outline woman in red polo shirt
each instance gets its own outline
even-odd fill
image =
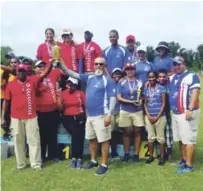
[[[72,136],[72,160],[70,164],[70,168],[79,168],[79,170],[82,166],[83,150],[84,146],[85,128],[86,117],[85,112],[85,95],[82,91],[78,90],[77,91],[78,84],[78,80],[69,77],[67,81],[66,82],[66,89],[61,92],[61,96],[63,107],[63,125]]]
[[[57,130],[60,120],[60,115],[59,111],[60,107],[60,97],[58,96],[57,87],[57,82],[61,76],[61,72],[60,69],[56,68],[57,69],[52,69],[52,70],[41,82],[38,86],[37,92],[36,103],[38,118],[38,122],[40,131],[41,149],[41,153],[43,166],[46,158],[46,152],[48,149],[48,160],[52,160],[56,162],[58,162],[59,161],[57,157]],[[37,74],[39,74],[45,70],[46,64],[46,63],[42,61],[38,61],[35,65],[36,69],[35,70]]]
[[[36,54],[37,59],[42,60],[46,63],[50,63],[50,59],[54,58],[53,57],[53,54],[54,40],[55,33],[53,29],[51,28],[47,28],[45,31],[45,33],[46,39],[44,43],[40,44],[37,51],[37,56]]]

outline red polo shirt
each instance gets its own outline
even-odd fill
[[[50,64],[49,59],[53,58],[49,55],[48,50],[48,48],[46,43],[41,43],[43,44],[40,44],[37,51],[37,56],[36,54],[37,59],[42,60],[46,63],[49,64]]]
[[[62,102],[64,107],[63,112],[64,115],[72,115],[70,116],[81,114],[79,113],[84,113],[85,111],[84,107],[85,103],[85,95],[82,91],[78,90],[72,93],[70,93],[66,90],[65,90],[61,92]]]
[[[27,78],[25,82],[23,83],[19,82],[16,78],[14,81],[8,83],[5,94],[5,99],[7,100],[11,100],[11,117],[18,119],[31,119],[37,116],[36,113],[36,89],[40,78],[37,76],[27,76]]]
[[[99,45],[92,41],[90,42],[84,42],[81,44],[80,45],[80,52],[82,53],[82,57],[84,60],[84,72],[94,72],[94,64],[95,58],[102,56],[102,51]]]
[[[49,112],[53,111],[57,109],[57,94],[56,83],[60,76],[61,76],[61,72],[60,69],[56,68],[57,69],[53,69],[46,78],[44,78],[42,82],[38,84],[37,92],[36,103],[37,111],[42,112]]]
[[[64,44],[66,43],[59,43],[59,45],[61,48],[60,52],[61,56],[63,59],[67,68],[76,72],[78,72],[78,59],[82,58],[81,57],[81,55],[80,51],[79,46],[74,43]]]

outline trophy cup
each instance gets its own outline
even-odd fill
[[[54,44],[53,51],[53,59],[54,57],[53,67],[55,67],[55,69],[58,65],[60,61],[60,47],[58,45],[59,40],[57,39]]]
[[[134,103],[136,106],[141,106],[142,103],[141,98],[141,87],[138,87],[137,92],[137,97]]]

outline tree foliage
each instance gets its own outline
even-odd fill
[[[11,47],[7,46],[2,46],[0,47],[1,55],[1,60],[2,64],[7,65],[9,64],[7,58],[6,60],[5,55],[9,52],[13,51]]]

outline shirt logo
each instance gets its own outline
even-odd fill
[[[94,47],[90,47],[90,50],[93,51],[94,51]]]
[[[26,87],[30,87],[30,84],[28,83],[26,83]]]

